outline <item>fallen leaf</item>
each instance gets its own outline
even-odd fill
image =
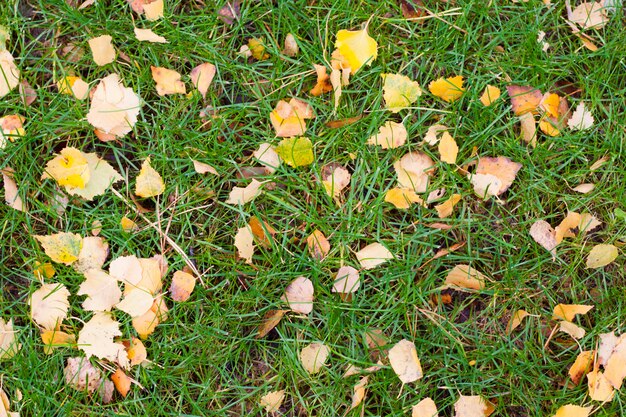
[[[41,334],[42,342],[44,346],[44,353],[48,355],[53,354],[54,349],[61,347],[68,347],[66,346],[76,347],[76,339],[74,335],[70,334],[57,330],[44,330]]]
[[[559,408],[556,413],[553,417],[588,417],[593,409],[593,406],[585,407],[574,405],[569,405],[569,404]]]
[[[593,370],[587,374],[589,394],[590,398],[595,401],[607,402],[612,400],[614,396],[615,392],[614,388],[601,371]]]
[[[16,355],[21,348],[21,344],[18,344],[16,334],[18,333],[13,328],[13,319],[10,319],[7,324],[3,319],[0,318],[0,361],[10,359]]]
[[[278,391],[273,391],[268,393],[262,397],[261,397],[259,401],[259,405],[265,408],[266,412],[271,413],[279,412],[278,411],[285,397],[285,390],[280,390]]]
[[[391,149],[399,147],[405,144],[408,134],[406,129],[403,123],[398,123],[389,121],[379,128],[378,133],[369,138],[367,143],[370,145],[378,145],[382,147],[382,149]]]
[[[509,323],[506,330],[507,334],[509,334],[519,326],[524,318],[530,315],[527,311],[521,309],[519,310],[518,310],[513,314]]]
[[[119,368],[115,369],[117,370],[109,377],[115,386],[116,390],[121,394],[123,398],[126,398],[131,387],[131,380],[126,373]]]
[[[124,297],[120,302],[115,305],[115,308],[126,313],[132,317],[140,317],[150,310],[154,301],[154,297],[147,289],[140,287],[135,288],[128,286],[124,292]]]
[[[86,157],[82,152],[75,148],[70,147],[66,147],[59,152],[61,153],[47,163],[41,179],[54,178],[60,186],[68,186],[74,188],[84,188],[91,177],[91,172],[89,168],[89,164]]]
[[[568,372],[571,379],[574,384],[578,384],[581,380],[583,376],[587,374],[591,369],[593,364],[594,358],[594,351],[584,351],[580,352],[575,361],[570,368]]]
[[[1,171],[2,173],[3,183],[5,194],[5,200],[8,205],[12,208],[19,211],[27,212],[27,209],[23,201],[19,195],[18,188],[13,176],[13,169],[7,167]]]
[[[483,94],[480,98],[481,103],[485,106],[488,107],[500,97],[501,93],[500,89],[494,86],[490,85],[488,85],[485,89],[484,93]]]
[[[352,402],[350,407],[350,411],[360,405],[365,397],[366,393],[366,389],[368,381],[368,377],[362,377],[357,384],[354,385],[353,389]]]
[[[289,138],[283,139],[275,149],[276,152],[285,163],[293,167],[305,166],[313,163],[314,159],[313,147],[310,139],[303,137]]]
[[[292,281],[285,289],[285,293],[281,298],[281,300],[286,301],[290,309],[296,313],[309,314],[313,309],[314,290],[313,283],[307,278],[301,276]]]
[[[572,321],[576,315],[580,314],[583,315],[590,311],[595,306],[589,305],[567,304],[559,304],[554,307],[552,319],[555,320],[559,320]]]
[[[250,38],[248,41],[247,45],[252,57],[259,61],[268,59],[270,55],[266,52],[266,48],[264,44],[264,39]]]
[[[568,19],[579,26],[584,29],[591,29],[589,28],[599,29],[605,26],[609,20],[601,2],[585,2],[576,7],[571,13],[568,13]]]
[[[316,85],[310,90],[310,94],[314,96],[319,96],[327,92],[333,91],[333,87],[330,81],[330,77],[327,73],[327,70],[325,66],[316,64],[313,64],[314,70],[315,68],[317,78]]]
[[[585,108],[584,102],[580,102],[573,113],[571,117],[567,123],[568,127],[573,130],[584,130],[588,129],[593,126],[594,119],[590,112]]]
[[[497,157],[480,157],[478,163],[475,174],[471,176],[471,181],[474,187],[475,193],[481,197],[498,196],[505,192],[511,185],[522,165],[502,156]]]
[[[622,335],[610,356],[606,362],[604,375],[611,385],[618,390],[622,387],[623,382],[626,377],[626,344],[625,337]]]
[[[251,231],[250,227],[246,226],[245,227],[239,228],[234,238],[234,244],[237,249],[238,256],[243,259],[249,264],[252,264],[252,259],[254,252],[254,236]]]
[[[159,96],[163,96],[173,94],[186,94],[186,88],[184,83],[181,79],[181,74],[173,70],[165,68],[151,66],[152,77],[156,84],[156,89]]]
[[[127,233],[131,233],[135,232],[139,230],[139,226],[132,220],[125,216],[120,220],[120,225],[123,231]]]
[[[118,364],[124,368],[128,368],[130,364],[123,344],[114,342],[114,337],[122,335],[117,321],[113,320],[109,313],[101,312],[95,312],[94,316],[84,325],[79,334],[77,343],[80,350],[84,352],[89,359],[92,356],[102,359],[107,359]]]
[[[597,360],[598,365],[606,367],[608,361],[614,352],[617,345],[621,343],[625,337],[625,336],[618,338],[613,331],[609,333],[604,333],[599,335],[600,340],[599,345],[597,352]]]
[[[127,350],[127,355],[130,362],[131,367],[142,364],[149,361],[147,359],[147,351],[143,343],[138,338],[134,338],[128,342],[124,342],[125,346]]]
[[[586,194],[590,192],[595,188],[595,184],[589,183],[583,183],[573,188],[573,190],[582,194]]]
[[[394,169],[398,177],[398,182],[401,187],[411,189],[418,193],[426,192],[428,185],[429,177],[433,170],[434,162],[429,156],[421,152],[409,152],[403,156],[400,160],[394,163]]]
[[[142,29],[135,27],[134,32],[135,36],[138,41],[145,41],[155,43],[169,43],[166,38],[155,33],[150,29]]]
[[[340,30],[337,34],[335,45],[339,52],[345,59],[349,63],[351,74],[358,72],[363,65],[371,65],[373,61],[377,58],[377,42],[367,33],[367,26],[364,29],[355,31],[344,30]]]
[[[609,244],[601,244],[594,246],[588,255],[586,263],[586,268],[601,268],[611,263],[618,257],[619,253],[617,247],[613,245]]]
[[[232,1],[227,1],[223,7],[218,10],[218,17],[225,23],[229,25],[233,25],[234,21],[239,19],[240,15],[240,8],[241,0],[234,0]]]
[[[82,247],[79,253],[78,260],[74,265],[74,268],[79,272],[84,273],[92,269],[96,269],[100,270],[104,264],[109,253],[109,245],[104,238],[89,236],[82,239]]]
[[[435,206],[439,218],[441,219],[449,217],[452,213],[455,205],[461,200],[461,194],[452,194],[448,200],[439,205]]]
[[[440,78],[430,83],[428,87],[430,92],[435,96],[440,98],[448,103],[453,102],[460,98],[465,90],[462,86],[463,84],[463,76],[453,76],[455,77],[444,78]]]
[[[383,97],[385,101],[385,108],[389,110],[393,113],[396,113],[408,107],[417,100],[418,97],[422,95],[422,90],[417,82],[412,80],[406,76],[398,74],[381,74],[383,81]]]
[[[306,130],[306,119],[313,119],[315,116],[312,107],[307,103],[297,98],[293,98],[288,101],[281,100],[277,103],[276,107],[270,114],[270,120],[276,132],[276,137],[291,137],[303,135]]]
[[[285,38],[284,43],[284,47],[282,53],[287,56],[290,57],[294,57],[298,54],[299,50],[298,44],[296,41],[296,39],[293,34],[289,33],[288,33]]]
[[[455,417],[486,417],[490,415],[495,411],[495,407],[489,402],[485,400],[480,396],[465,396],[461,395],[454,405],[455,413]]]
[[[57,87],[60,93],[70,95],[81,101],[86,99],[89,96],[90,88],[89,84],[84,81],[80,78],[75,76],[66,76],[57,83]]]
[[[533,87],[527,86],[510,85],[506,88],[511,99],[512,109],[517,116],[530,112],[533,113],[537,113],[539,105],[543,98],[541,91]]]
[[[45,330],[51,330],[56,328],[66,318],[69,307],[69,303],[68,298],[70,294],[66,287],[62,284],[57,284],[52,283],[48,284],[42,284],[40,288],[31,294],[29,301],[31,309],[31,319]]]
[[[258,332],[255,338],[260,338],[264,337],[273,329],[279,324],[282,319],[283,315],[289,310],[269,310],[264,316],[262,322],[258,328]]]
[[[204,100],[206,97],[206,95],[216,73],[216,68],[214,64],[208,63],[203,63],[193,68],[190,74],[190,76],[192,83],[198,90],[201,94]]]
[[[214,175],[219,176],[219,174],[217,170],[212,166],[208,164],[198,161],[191,159],[192,163],[193,163],[195,172],[201,174],[203,174],[210,173]]]
[[[118,257],[111,262],[109,266],[109,272],[110,276],[122,282],[131,286],[137,286],[142,279],[143,269],[141,263],[137,257],[133,255],[130,256]]]
[[[325,345],[321,343],[311,343],[300,351],[300,359],[305,370],[310,374],[317,374],[324,366],[330,353],[330,349]]]
[[[45,252],[53,261],[67,265],[70,265],[79,259],[79,255],[82,248],[83,239],[80,235],[69,233],[61,232],[56,234],[45,236],[35,235],[34,237],[42,246]]]
[[[150,166],[150,156],[143,163],[139,174],[136,179],[135,194],[140,197],[145,198],[154,197],[162,194],[165,190],[165,185],[159,173]]]
[[[335,198],[339,197],[344,189],[350,185],[351,175],[349,171],[341,166],[336,166],[332,171],[332,172],[323,179],[322,183],[324,186],[326,192],[330,197]]]
[[[30,106],[36,101],[37,97],[37,91],[29,84],[27,80],[21,80],[19,86],[19,91],[22,101],[25,106]],[[2,59],[0,56],[0,61],[0,65],[2,65]],[[0,93],[2,89],[2,86],[0,86]],[[0,55],[2,55],[0,51]],[[0,96],[1,98],[1,93]]]
[[[19,84],[20,73],[19,70],[15,64],[14,59],[10,52],[5,49],[0,51],[0,73],[3,75],[0,79],[0,98],[5,96]]]
[[[412,406],[412,412],[411,417],[439,417],[438,411],[435,402],[429,397],[425,398],[416,405]]]
[[[114,61],[116,57],[116,52],[113,46],[112,41],[112,37],[109,35],[103,35],[98,37],[90,39],[88,41],[92,54],[94,62],[99,66],[103,66],[108,64]]]
[[[428,13],[424,5],[422,0],[401,0],[400,5],[403,17],[409,20],[422,24],[424,23],[423,17],[428,16]],[[432,417],[430,414],[426,417]]]
[[[550,224],[543,220],[539,220],[532,224],[529,232],[534,241],[543,247],[551,253],[552,253],[553,257],[557,254],[555,249],[558,244],[556,237],[556,231],[552,228]]]
[[[575,324],[568,321],[560,321],[559,324],[559,331],[566,333],[572,337],[577,340],[582,338],[587,332],[581,327]]]
[[[520,127],[522,138],[525,142],[529,144],[533,147],[536,147],[537,141],[537,127],[534,115],[530,112],[519,115]]]
[[[143,11],[145,16],[147,20],[152,21],[158,20],[164,16],[164,0],[156,0],[149,3],[143,3]]]
[[[134,125],[136,124],[141,105],[140,97],[130,88],[123,86],[117,74],[110,74],[99,82],[91,99],[91,104],[90,109],[87,115],[87,120],[91,125],[107,134],[111,134],[117,137],[122,137],[132,131]]]
[[[41,263],[37,261],[34,263],[33,272],[34,276],[41,282],[47,279],[51,279],[55,274],[56,272],[52,264],[48,262],[44,263]]]
[[[253,154],[254,158],[255,158],[264,166],[265,170],[268,174],[273,174],[280,165],[280,158],[274,147],[268,143],[262,143],[259,147]]]
[[[307,247],[311,256],[318,260],[322,260],[327,256],[330,251],[330,244],[328,240],[322,232],[318,230],[314,230],[307,238]]]
[[[568,212],[567,215],[555,229],[557,242],[560,243],[565,238],[574,238],[579,233],[585,234],[603,224],[592,215],[588,213],[581,214],[574,212]]]
[[[445,162],[449,164],[455,164],[459,149],[453,137],[446,131],[442,135],[438,145],[438,149],[440,156],[441,161]]]
[[[23,116],[16,114],[8,115],[0,118],[0,149],[4,149],[8,143],[7,141],[13,142],[17,139],[23,137],[26,133],[23,124],[25,120]]]
[[[176,271],[173,275],[170,291],[171,297],[173,301],[179,302],[183,302],[188,300],[190,296],[194,289],[196,282],[196,278],[192,274],[182,271]]]
[[[358,270],[350,266],[342,266],[338,271],[336,275],[333,283],[332,292],[340,293],[345,294],[356,292],[360,286],[360,279]]]
[[[469,289],[480,290],[485,288],[485,281],[488,279],[485,275],[466,264],[456,265],[456,266],[448,272],[445,282],[446,285]]]
[[[87,162],[87,168],[89,171],[89,179],[83,187],[75,187],[69,184],[65,185],[65,189],[68,194],[77,195],[89,201],[93,200],[97,196],[104,194],[109,187],[113,184],[123,180],[122,176],[107,162],[100,158],[94,153],[87,154],[80,152]]]
[[[423,199],[416,194],[412,189],[402,188],[391,188],[385,195],[385,199],[384,201],[392,204],[398,209],[408,209],[412,203],[416,203],[425,206]]]
[[[271,227],[267,222],[263,221],[257,216],[252,216],[248,224],[252,233],[254,237],[258,243],[265,247],[271,247],[271,238],[276,234],[276,230]]]
[[[376,242],[366,246],[360,250],[355,254],[362,268],[367,270],[372,269],[386,262],[387,260],[394,259],[393,255],[386,247],[381,244]]]
[[[254,179],[252,179],[251,183],[245,187],[233,187],[226,202],[228,204],[244,204],[251,201],[259,195],[260,195],[262,191],[261,189],[262,183]]]
[[[429,127],[422,141],[428,144],[428,145],[433,146],[437,144],[440,139],[438,137],[441,132],[445,132],[448,128],[444,125],[436,124]]]
[[[103,379],[100,370],[94,367],[86,357],[73,357],[67,359],[67,364],[63,371],[65,379],[67,385],[79,391],[93,393],[98,389],[103,382]]]
[[[91,269],[84,273],[86,280],[80,286],[77,295],[86,295],[87,297],[82,304],[83,308],[88,311],[110,311],[115,304],[119,303],[122,293],[118,286],[118,281],[113,277],[101,270],[95,269]]]
[[[394,345],[389,351],[388,357],[391,366],[398,377],[403,383],[410,383],[420,379],[424,376],[414,343],[404,339]]]

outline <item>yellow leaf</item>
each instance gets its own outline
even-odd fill
[[[370,65],[377,58],[377,42],[367,34],[367,28],[356,31],[340,30],[337,35],[335,46],[343,57],[350,63],[351,74],[355,74],[364,64]]]
[[[186,272],[182,271],[176,271],[173,276],[171,285],[170,290],[171,297],[173,301],[182,302],[187,301],[192,293],[195,286],[196,280],[194,276]]]
[[[33,273],[38,280],[42,282],[46,279],[51,279],[55,275],[56,271],[51,263],[47,262],[43,263],[36,261],[34,264]]]
[[[592,410],[594,406],[584,407],[569,404],[559,408],[556,413],[553,417],[588,417]]]
[[[147,361],[147,351],[143,343],[138,338],[134,338],[129,342],[124,342],[127,352],[128,357],[130,361],[130,365],[133,366],[141,364]]]
[[[424,399],[417,404],[412,407],[412,412],[411,417],[437,417],[439,416],[437,408],[435,402],[429,397]]]
[[[79,100],[83,100],[87,98],[89,94],[89,84],[84,81],[79,77],[72,76],[66,76],[57,82],[57,88],[61,94],[71,95]]]
[[[244,226],[246,227],[239,228],[234,238],[234,244],[237,249],[238,255],[241,258],[245,260],[247,264],[252,264],[252,259],[254,252],[254,236],[249,226]]]
[[[401,209],[408,209],[412,203],[417,203],[423,206],[425,205],[423,200],[412,189],[402,188],[393,188],[388,190],[385,196],[385,200],[383,201],[393,204],[396,208]]]
[[[181,74],[173,70],[165,68],[151,66],[152,77],[156,84],[156,89],[159,96],[162,96],[172,94],[186,94],[186,88],[184,83],[181,79]]]
[[[383,95],[386,108],[392,112],[396,113],[405,108],[409,107],[422,94],[422,90],[417,82],[412,80],[406,76],[398,74],[380,74],[384,81],[383,88]]]
[[[552,318],[553,320],[557,319],[569,321],[572,321],[576,315],[581,314],[583,315],[595,307],[591,305],[565,304],[558,304],[554,309]]]
[[[133,127],[137,121],[137,119],[141,105],[140,97],[129,87],[124,87],[119,78],[119,74],[111,74],[101,80],[96,87],[91,102],[91,106],[87,116],[87,121],[93,126],[106,134],[110,134],[116,137],[122,137],[131,132]]]
[[[273,391],[268,393],[260,398],[259,405],[265,408],[266,412],[273,414],[277,412],[280,408],[285,397],[285,393],[284,389],[279,391]]]
[[[362,377],[359,381],[353,388],[352,403],[350,409],[351,410],[355,408],[360,405],[365,397],[366,392],[366,388],[368,381],[368,377]]]
[[[600,244],[593,247],[588,256],[586,263],[587,268],[600,268],[605,266],[613,262],[619,255],[617,247],[613,245],[609,244]]]
[[[8,323],[5,323],[3,319],[0,318],[0,361],[8,359],[13,358],[21,348],[21,344],[17,343],[17,338],[16,336],[17,332],[13,328],[13,322],[12,318]]]
[[[162,36],[158,35],[149,29],[141,29],[135,27],[134,32],[135,36],[138,41],[143,41],[155,43],[168,43],[167,39]]]
[[[385,149],[391,149],[396,148],[405,144],[408,134],[406,129],[403,123],[398,123],[389,121],[379,128],[378,133],[369,138],[367,143],[371,145],[378,145]]]
[[[110,311],[113,306],[119,303],[122,293],[118,286],[118,280],[100,269],[92,269],[84,273],[86,279],[80,286],[77,295],[86,295],[87,297],[82,304],[83,308],[88,311]]]
[[[529,315],[529,313],[524,310],[520,309],[515,312],[512,316],[510,321],[507,327],[507,334],[509,334],[520,325],[523,319]]]
[[[256,338],[261,338],[265,336],[274,328],[279,324],[281,320],[285,313],[290,310],[270,310],[264,315],[262,323],[258,326],[258,332]]]
[[[296,313],[309,314],[313,310],[314,288],[312,283],[308,278],[302,277],[298,277],[289,284],[285,289],[285,293],[281,298],[281,300],[286,301],[290,309]]]
[[[4,168],[6,169],[1,170],[5,194],[5,200],[8,205],[14,209],[20,211],[27,212],[27,208],[20,196],[17,184],[14,179],[13,173],[14,171],[9,167]]]
[[[277,103],[276,107],[270,114],[270,120],[276,132],[276,137],[287,137],[298,136],[304,134],[306,130],[306,124],[305,119],[311,119],[315,117],[312,107],[308,103],[296,98],[292,98],[289,102],[281,100]]]
[[[384,246],[377,242],[366,246],[360,250],[355,254],[360,264],[363,269],[372,269],[386,262],[387,260],[394,259],[393,254]]]
[[[91,50],[94,62],[99,66],[103,66],[108,64],[114,61],[116,57],[116,52],[112,44],[112,37],[109,35],[103,35],[98,37],[90,39],[88,42]]]
[[[39,241],[45,252],[53,261],[69,265],[78,260],[83,243],[83,239],[80,235],[76,234],[62,232],[47,236],[35,235],[35,239]]]
[[[446,130],[442,135],[438,146],[438,150],[441,156],[441,161],[451,164],[455,164],[458,153],[459,148],[454,139]]]
[[[104,194],[107,189],[113,184],[123,179],[119,173],[107,162],[98,157],[95,153],[82,153],[83,157],[87,160],[89,172],[89,179],[84,187],[73,187],[69,185],[65,186],[66,191],[72,195],[77,195],[87,200],[91,201],[97,196]]]
[[[454,194],[449,197],[449,199],[438,205],[434,207],[438,213],[438,217],[442,219],[448,217],[452,214],[454,206],[461,200],[461,194]]]
[[[455,412],[455,417],[487,417],[494,412],[495,408],[490,402],[485,400],[480,396],[465,396],[461,395],[454,406]]]
[[[406,154],[399,160],[394,163],[394,169],[398,177],[398,183],[400,187],[411,189],[418,193],[425,192],[428,186],[429,177],[433,172],[434,161],[429,156],[421,152],[410,152]]]
[[[479,290],[485,288],[485,282],[487,279],[485,275],[475,269],[472,268],[468,265],[462,264],[456,266],[448,272],[445,282],[447,285],[470,289]]]
[[[522,165],[502,156],[497,157],[480,157],[477,165],[476,172],[471,178],[475,193],[481,197],[496,196],[500,195],[506,191],[513,182],[518,172],[522,167]]]
[[[501,93],[500,89],[494,86],[490,85],[488,85],[485,89],[484,93],[483,94],[480,98],[481,103],[485,106],[489,106],[494,102],[500,97]]]
[[[276,148],[276,152],[284,162],[293,167],[296,167],[310,165],[314,160],[313,146],[309,138],[303,137],[295,137],[291,138],[283,139]]]
[[[410,383],[422,378],[424,376],[414,343],[407,340],[403,339],[392,347],[389,351],[389,362],[399,379],[404,383]]]
[[[604,402],[610,401],[614,398],[615,391],[613,387],[602,372],[597,370],[594,370],[587,374],[589,394],[589,396],[592,400]]]
[[[125,368],[129,368],[130,364],[123,344],[115,342],[114,337],[123,335],[119,328],[119,323],[113,319],[109,313],[101,312],[96,312],[92,318],[85,324],[79,333],[77,342],[79,349],[85,352],[87,358],[94,356],[101,359],[107,359],[118,364]]]
[[[60,347],[69,346],[76,347],[76,339],[74,335],[68,333],[52,329],[54,330],[44,330],[41,334],[42,341],[44,345],[44,353],[49,355],[52,354],[54,349]]]
[[[149,3],[143,3],[143,9],[146,19],[150,21],[154,21],[159,19],[164,16],[164,0],[157,0]]]
[[[324,178],[322,182],[328,195],[331,197],[339,197],[344,189],[350,184],[351,176],[348,170],[344,168],[339,166],[334,169],[331,173]]]
[[[135,193],[137,196],[145,198],[157,196],[163,193],[165,189],[165,185],[159,173],[150,166],[150,156],[143,162],[141,170],[136,179],[136,186]]]
[[[456,77],[441,78],[431,82],[428,87],[431,93],[447,102],[452,102],[460,98],[465,90],[462,86],[463,82],[463,76],[454,76]]]
[[[584,375],[585,375],[590,371],[593,364],[594,358],[594,351],[582,351],[577,357],[574,363],[570,368],[568,372],[571,379],[574,384],[578,384]]]
[[[561,321],[559,324],[559,331],[561,331],[568,334],[575,339],[581,339],[586,333],[585,329],[575,324],[568,321]]]
[[[311,344],[302,349],[300,353],[300,360],[305,370],[310,374],[316,374],[323,368],[330,353],[330,349],[322,343],[311,343]]]
[[[14,62],[14,58],[8,50],[5,49],[0,52],[0,74],[3,74],[0,77],[0,98],[5,96],[7,94],[19,84],[20,73]]]
[[[42,179],[54,178],[60,186],[67,186],[79,188],[84,188],[91,177],[87,159],[83,153],[75,148],[67,147],[60,151],[59,155],[54,158],[47,163]]]
[[[131,233],[139,230],[139,226],[132,220],[125,216],[121,218],[120,225],[121,227],[124,232]]]
[[[252,55],[255,59],[259,61],[264,60],[269,58],[269,54],[265,52],[266,50],[263,39],[252,38],[248,40],[248,47]]]

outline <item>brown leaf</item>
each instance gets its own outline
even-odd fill
[[[529,112],[535,113],[538,111],[538,107],[543,97],[541,91],[533,87],[527,86],[509,85],[511,86],[507,86],[507,90],[510,97],[513,110],[516,115],[520,115]]]
[[[255,338],[261,338],[265,337],[268,333],[278,325],[282,319],[284,315],[288,310],[270,310],[264,314],[262,323],[258,326],[258,332]]]
[[[234,0],[230,1],[227,1],[223,7],[219,9],[217,13],[219,18],[225,23],[229,25],[233,24],[235,20],[239,20],[240,16],[240,8],[241,0]]]
[[[543,220],[538,220],[531,226],[530,230],[530,234],[533,239],[539,244],[547,250],[552,253],[554,259],[556,252],[555,248],[558,244],[556,237],[556,231],[552,228],[550,224]]]
[[[252,216],[248,224],[250,228],[253,235],[259,244],[265,247],[270,247],[273,236],[276,234],[276,230],[270,226],[267,222],[261,220],[256,216]]]
[[[360,115],[352,117],[349,118],[331,121],[325,123],[325,126],[331,129],[341,128],[342,127],[350,125],[354,123],[355,123],[363,118],[363,115]]]
[[[485,288],[485,282],[487,279],[485,275],[465,264],[460,265],[457,265],[449,271],[446,277],[445,284],[462,288],[478,290]]]
[[[429,15],[425,8],[424,4],[422,0],[400,0],[400,6],[402,13],[403,17],[407,19],[414,19],[418,22],[423,24],[426,21],[422,19],[417,19]]]
[[[522,321],[525,317],[529,316],[529,313],[524,310],[520,309],[521,310],[518,310],[513,314],[509,323],[506,330],[507,334],[509,334],[520,325]]]

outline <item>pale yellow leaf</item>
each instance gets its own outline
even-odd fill
[[[559,331],[566,333],[572,337],[577,340],[582,338],[587,332],[581,327],[575,324],[568,321],[561,321],[559,324]]]
[[[275,149],[271,144],[267,143],[262,143],[259,147],[252,155],[264,166],[265,170],[268,174],[274,173],[281,163],[280,158]]]
[[[539,220],[532,224],[529,232],[533,240],[550,252],[551,252],[554,258],[556,252],[556,247],[558,244],[556,238],[556,231],[552,228],[550,224],[543,220]]]
[[[261,397],[259,401],[259,405],[265,408],[266,412],[271,413],[277,412],[280,408],[285,397],[285,390],[280,390],[278,391],[273,391],[268,393]]]
[[[331,197],[339,197],[344,189],[350,184],[351,176],[350,172],[346,169],[342,167],[336,167],[322,182],[327,194]]]
[[[91,50],[94,62],[99,66],[103,66],[108,64],[114,61],[116,57],[116,52],[113,46],[112,41],[112,37],[109,35],[103,35],[98,37],[90,39],[88,42]]]
[[[234,238],[234,244],[237,249],[238,255],[241,258],[245,260],[247,264],[252,264],[252,259],[254,252],[254,236],[249,226],[244,226],[246,227],[239,228]]]
[[[82,247],[79,253],[78,260],[74,265],[74,268],[79,272],[84,273],[92,269],[101,269],[109,253],[109,245],[104,238],[89,236],[82,239]]]
[[[325,235],[319,230],[314,230],[307,238],[307,247],[309,252],[312,257],[318,260],[322,260],[327,256],[330,251],[331,247],[329,242]]]
[[[122,336],[122,332],[119,329],[119,323],[112,318],[110,314],[103,312],[96,312],[92,318],[84,325],[79,334],[77,343],[80,350],[84,352],[89,359],[92,356],[102,359],[107,359],[118,364],[125,368],[129,368],[130,364],[123,344],[114,342],[115,337]]]
[[[434,162],[429,156],[421,152],[409,152],[403,156],[400,160],[394,163],[394,169],[398,177],[399,187],[411,189],[418,193],[424,192],[427,190],[429,178],[433,171]]]
[[[388,355],[390,364],[398,377],[403,383],[410,383],[422,378],[424,376],[414,343],[404,339],[394,345],[389,351]]]
[[[614,398],[615,391],[613,387],[602,372],[597,370],[593,370],[587,374],[589,394],[589,396],[592,400],[604,402],[610,401]]]
[[[392,121],[388,121],[379,129],[378,133],[369,138],[367,143],[371,145],[378,145],[385,149],[392,149],[404,145],[407,139],[407,131],[403,123],[397,123]]]
[[[210,173],[214,175],[219,176],[219,174],[217,170],[212,166],[208,164],[192,159],[191,160],[193,163],[195,172],[201,174],[203,174]]]
[[[259,195],[260,195],[262,191],[261,189],[262,183],[254,179],[252,179],[251,183],[245,187],[233,187],[226,202],[228,204],[244,204],[251,201]]]
[[[75,335],[64,332],[57,330],[44,330],[41,334],[42,342],[44,345],[44,353],[49,355],[53,353],[55,348],[64,347],[76,347],[76,340]]]
[[[573,190],[582,194],[586,194],[590,192],[595,188],[595,184],[591,183],[583,183],[573,188]]]
[[[187,301],[192,293],[196,283],[196,279],[192,274],[182,271],[176,271],[173,276],[171,285],[170,290],[171,297],[173,301],[182,302]]]
[[[5,49],[0,51],[0,98],[6,95],[19,84],[20,73],[14,61],[14,58],[8,50]]]
[[[593,406],[583,407],[575,405],[568,404],[559,408],[556,413],[553,417],[588,417],[593,409]]]
[[[136,124],[141,105],[141,99],[131,88],[123,86],[117,74],[111,74],[101,80],[97,86],[91,99],[91,104],[90,109],[87,115],[87,120],[91,125],[107,134],[111,134],[118,138],[124,136],[132,131],[134,125]]]
[[[449,271],[446,277],[445,284],[462,288],[478,290],[485,288],[485,281],[488,279],[485,275],[468,265],[463,264],[457,265]]]
[[[125,312],[134,318],[144,315],[153,306],[154,298],[150,292],[143,288],[137,287],[125,292],[125,296],[120,302],[115,305],[115,308]]]
[[[44,179],[52,178],[57,181],[58,185],[62,186],[71,187],[72,189],[85,187],[91,177],[91,172],[88,161],[85,154],[75,148],[67,147],[60,151],[60,154],[48,162],[46,165],[44,173],[41,178]]]
[[[536,147],[537,141],[537,128],[536,121],[534,116],[531,112],[527,112],[522,114],[518,116],[520,123],[520,127],[522,138],[524,141],[533,147]]]
[[[325,345],[321,343],[311,343],[311,344],[302,349],[300,353],[300,360],[305,370],[310,374],[317,374],[324,366],[330,353],[330,349]]]
[[[206,95],[216,73],[216,68],[214,64],[208,63],[202,63],[191,70],[190,76],[192,83],[198,90],[201,94],[203,98],[206,98]]]
[[[438,411],[435,402],[429,397],[425,398],[416,405],[412,406],[412,412],[411,417],[439,417]]]
[[[50,330],[55,328],[66,318],[69,307],[69,303],[68,298],[70,294],[66,287],[61,284],[51,284],[44,284],[37,290],[31,294],[29,302],[31,309],[31,316],[32,320],[44,329]]]
[[[298,277],[287,286],[285,290],[285,294],[281,297],[281,300],[286,301],[290,309],[296,313],[309,314],[313,309],[314,290],[313,283],[308,278],[302,277]]]
[[[156,89],[159,96],[163,96],[173,94],[186,94],[186,88],[184,83],[181,79],[181,74],[173,70],[165,68],[151,66],[152,77],[156,84]]]
[[[509,334],[521,324],[522,320],[526,317],[530,315],[526,310],[520,309],[515,312],[512,316],[510,321],[507,327],[507,334]]]
[[[306,119],[311,119],[315,117],[312,107],[307,103],[297,98],[293,98],[288,101],[280,100],[275,108],[270,114],[270,120],[276,132],[276,137],[294,137],[303,135],[306,130]]]
[[[381,244],[376,242],[366,246],[360,250],[355,254],[362,268],[367,270],[372,269],[386,262],[391,259],[394,259],[394,255],[384,246]]]
[[[452,194],[449,199],[442,203],[434,207],[438,213],[438,217],[442,219],[450,216],[453,212],[454,207],[461,199],[461,194]]]
[[[438,145],[438,149],[440,156],[441,161],[451,164],[456,163],[456,159],[458,154],[459,149],[454,138],[446,131],[442,135]]]
[[[558,304],[555,308],[554,306],[552,320],[558,319],[561,320],[572,321],[576,315],[581,314],[582,316],[595,307],[592,305],[565,304],[564,304]]]
[[[594,119],[589,110],[586,109],[584,102],[580,102],[573,113],[567,123],[569,128],[573,130],[584,130],[588,129],[593,126]]]
[[[138,284],[142,279],[143,269],[141,263],[137,257],[133,255],[129,256],[119,257],[112,261],[109,266],[109,272],[110,276],[128,285],[133,286]]]
[[[0,318],[0,361],[10,359],[15,356],[20,349],[22,345],[17,342],[17,331],[14,330],[13,325],[13,319],[10,319],[6,324],[4,320]]]
[[[440,139],[438,137],[440,133],[446,131],[448,128],[444,125],[436,124],[429,127],[423,139],[423,142],[429,144],[427,145],[433,146],[437,144]]]
[[[77,295],[88,295],[82,305],[83,308],[88,311],[110,311],[112,307],[120,301],[122,293],[118,286],[118,281],[103,271],[95,269],[91,269],[84,273],[86,280],[80,286]]]
[[[385,107],[393,113],[396,113],[408,107],[417,100],[418,97],[422,95],[422,90],[417,82],[412,80],[406,76],[398,74],[381,74],[383,81],[383,97],[385,101]]]
[[[609,244],[600,244],[593,247],[589,254],[587,258],[586,265],[587,268],[600,268],[605,266],[611,263],[618,257],[619,253],[617,247],[613,245]]]
[[[23,201],[19,195],[18,188],[16,183],[13,177],[13,170],[8,167],[2,170],[3,183],[5,194],[5,200],[8,205],[12,208],[16,210],[26,212],[27,209]]]
[[[155,33],[150,29],[142,29],[135,27],[134,32],[136,39],[140,41],[145,41],[153,43],[168,43],[166,38]]]
[[[491,403],[485,400],[480,396],[465,396],[461,395],[454,406],[455,412],[455,417],[486,417],[490,415],[494,412],[495,408]]]
[[[136,179],[135,194],[140,197],[147,198],[157,196],[161,194],[165,191],[165,185],[159,173],[150,166],[150,156],[142,163],[142,167],[139,174]]]
[[[289,33],[288,33],[285,38],[284,43],[283,54],[290,57],[294,57],[298,54],[299,50],[299,47],[293,34]]]
[[[368,377],[362,377],[357,384],[353,387],[352,403],[350,409],[351,410],[357,407],[361,404],[365,397],[366,393],[366,389],[368,381]]]
[[[597,29],[604,27],[609,19],[601,2],[585,2],[576,7],[571,13],[568,13],[568,19],[577,24],[584,29],[594,28]]]
[[[156,0],[150,3],[144,3],[143,8],[144,14],[147,20],[152,21],[158,20],[164,16],[164,0]]]

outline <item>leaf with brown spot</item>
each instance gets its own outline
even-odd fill
[[[193,275],[183,271],[176,271],[173,276],[171,285],[170,290],[171,297],[173,301],[182,302],[187,301],[191,295],[194,289],[196,283],[196,279]]]
[[[595,351],[584,351],[580,352],[575,361],[570,368],[568,373],[571,379],[574,384],[578,384],[581,380],[591,369],[593,364],[594,356]]]

